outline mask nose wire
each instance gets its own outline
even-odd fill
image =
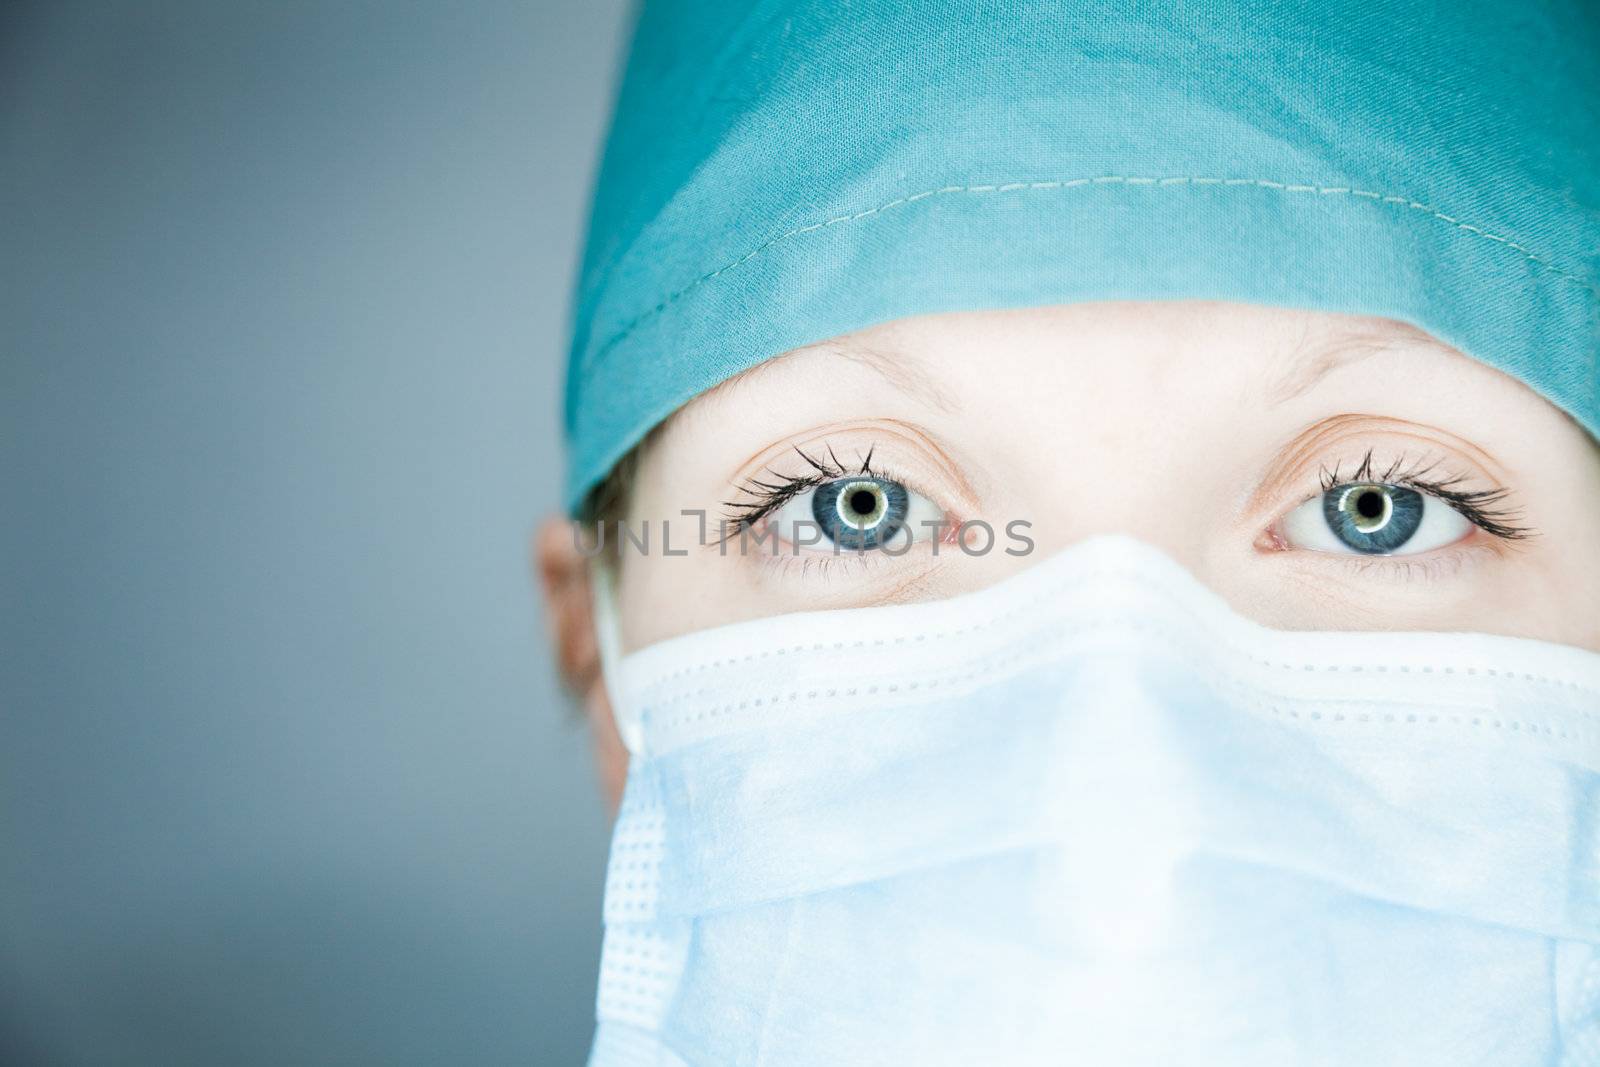
[[[630,705],[620,698],[620,663],[622,659],[619,616],[617,611],[614,570],[609,562],[594,557],[588,564],[593,610],[593,618],[600,661],[602,681],[619,736],[630,755],[639,756],[642,750],[642,727]]]

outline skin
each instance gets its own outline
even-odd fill
[[[1248,618],[1281,629],[1475,631],[1600,649],[1600,448],[1570,417],[1520,383],[1411,327],[1388,320],[1211,302],[1117,303],[922,316],[893,322],[786,353],[693,400],[659,428],[643,448],[625,515],[631,527],[650,519],[653,551],[622,553],[616,580],[623,652],[704,628],[787,612],[930,600],[982,588],[1095,533],[1131,534],[1166,551]],[[870,452],[873,471],[899,481],[952,523],[981,518],[998,532],[997,550],[970,557],[946,534],[928,532],[899,559],[792,546],[815,533],[792,525],[768,533],[790,536],[774,559],[769,545],[720,555],[713,538],[726,501],[752,502],[746,486],[815,473],[804,456],[830,463],[828,449],[852,471]],[[1322,493],[1324,474],[1352,474],[1370,450],[1374,482],[1393,465],[1456,479],[1454,489],[1504,491],[1493,513],[1525,536],[1505,540],[1467,522],[1462,537],[1425,551],[1369,556],[1297,545],[1285,516]],[[627,767],[601,683],[587,567],[568,522],[551,519],[536,537],[535,550],[561,670],[587,707],[605,792],[615,802]],[[1021,519],[1036,547],[1028,556],[1007,555],[1006,523]],[[697,524],[681,510],[706,510],[714,543],[696,546]],[[659,552],[661,520],[671,519],[677,557]]]

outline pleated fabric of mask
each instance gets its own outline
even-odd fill
[[[973,1064],[1253,1064],[1584,1065],[1600,1060],[1600,654],[1565,646],[1478,634],[1274,632],[1241,617],[1157,548],[1111,535],[1083,542],[992,588],[941,602],[790,615],[714,629],[658,644],[610,664],[618,721],[634,752],[610,862],[593,1065]]]

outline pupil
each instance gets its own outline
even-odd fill
[[[1374,483],[1347,487],[1325,493],[1321,503],[1327,527],[1345,546],[1365,554],[1390,554],[1401,548],[1416,534],[1424,519],[1425,505],[1423,494],[1403,486]]]
[[[894,538],[902,529],[908,509],[908,494],[904,487],[886,479],[863,475],[836,479],[817,488],[812,498],[812,515],[823,534],[837,548],[863,551],[880,547]]]

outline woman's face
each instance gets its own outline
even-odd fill
[[[922,316],[864,330],[766,363],[690,403],[662,429],[641,459],[626,521],[637,530],[647,519],[655,536],[647,553],[625,549],[617,588],[624,650],[720,624],[789,612],[940,598],[986,586],[1092,534],[1125,533],[1163,548],[1244,615],[1278,629],[1473,630],[1600,648],[1600,450],[1572,420],[1517,381],[1394,321],[1227,304],[1128,302]],[[905,528],[884,547],[872,547],[875,511],[877,536],[901,517]],[[971,526],[962,545],[950,526],[981,519],[995,535]],[[661,552],[661,522],[670,526],[674,556]]]

